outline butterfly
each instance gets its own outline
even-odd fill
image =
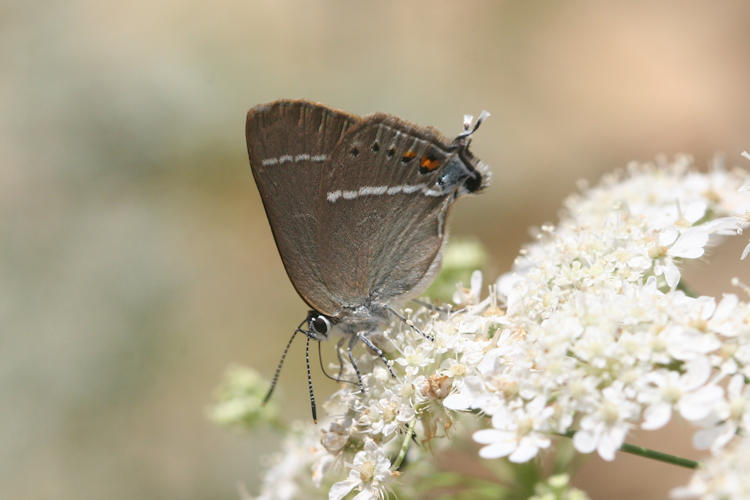
[[[316,412],[309,365],[309,340],[325,341],[334,327],[345,334],[338,343],[339,353],[346,341],[346,353],[356,373],[358,386],[363,390],[362,375],[351,350],[361,341],[389,365],[383,353],[368,337],[392,314],[407,321],[395,306],[424,292],[437,274],[446,237],[446,218],[450,208],[460,196],[481,191],[488,184],[489,170],[469,150],[472,135],[489,113],[483,112],[472,127],[472,117],[464,118],[464,130],[451,141],[432,128],[414,125],[391,115],[382,113],[361,117],[304,100],[280,100],[254,107],[247,113],[246,136],[250,164],[284,268],[295,290],[311,310],[305,319],[297,326],[282,355],[266,400],[271,396],[289,347],[298,332],[307,336],[306,356],[309,390],[314,421]]]

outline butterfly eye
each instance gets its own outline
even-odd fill
[[[327,336],[328,332],[330,331],[331,325],[330,321],[324,316],[318,314],[318,316],[310,320],[310,327],[315,333],[323,336]]]

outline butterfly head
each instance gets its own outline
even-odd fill
[[[475,123],[471,115],[464,115],[464,130],[453,141],[450,147],[452,154],[436,183],[442,189],[447,191],[458,187],[457,196],[468,193],[475,193],[485,188],[489,182],[490,173],[488,167],[473,155],[469,149],[471,137],[481,124],[490,115],[487,111],[482,111]]]

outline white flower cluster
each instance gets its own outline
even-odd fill
[[[445,401],[453,409],[479,409],[492,416],[492,429],[476,432],[475,439],[486,446],[479,452],[486,457],[509,456],[511,461],[526,461],[549,444],[549,433],[572,433],[576,449],[584,454],[596,450],[603,459],[612,460],[630,428],[658,429],[666,424],[674,411],[705,429],[695,439],[705,446],[719,446],[737,429],[725,408],[730,404],[720,383],[728,376],[750,373],[750,307],[731,293],[718,300],[712,297],[691,297],[676,289],[680,281],[679,260],[701,257],[716,236],[738,234],[747,219],[736,215],[750,213],[750,197],[738,193],[745,176],[716,169],[707,174],[691,172],[686,158],[669,165],[631,165],[628,177],[612,176],[598,186],[566,201],[566,212],[558,226],[541,228],[538,242],[525,248],[512,273],[500,278],[498,290],[507,303],[506,316],[498,320],[505,332],[523,338],[519,347],[501,339],[466,378],[455,381],[456,392]]]
[[[672,498],[683,499],[701,498],[707,500],[745,499],[750,497],[750,439],[746,436],[737,440],[733,445],[728,447],[720,454],[712,457],[700,467],[687,486],[673,489],[671,494]]]
[[[322,453],[309,453],[304,466],[332,482],[346,475],[329,489],[329,499],[340,499],[355,490],[357,500],[378,498],[388,490],[413,429],[420,444],[449,434],[459,411],[470,411],[491,417],[491,427],[474,433],[482,457],[525,462],[549,445],[554,434],[572,435],[575,448],[582,453],[595,452],[611,461],[631,428],[658,429],[676,413],[699,427],[694,444],[718,452],[738,433],[750,433],[750,391],[745,381],[750,377],[750,305],[734,295],[692,297],[681,290],[679,262],[700,257],[721,236],[739,234],[750,212],[750,194],[741,192],[747,174],[717,167],[708,173],[692,171],[687,157],[674,162],[629,166],[627,174],[615,175],[567,200],[559,224],[540,228],[536,242],[524,248],[513,269],[490,287],[490,296],[480,301],[482,274],[474,273],[470,290],[460,290],[453,299],[464,308],[453,314],[419,311],[410,320],[436,339],[431,343],[398,322],[370,338],[388,354],[398,378],[392,378],[377,356],[364,352],[359,357],[366,391],[360,394],[355,385],[344,385],[325,405],[330,417],[321,435]],[[353,379],[352,369],[345,363],[344,376]]]
[[[297,423],[295,428],[287,436],[283,444],[282,451],[272,457],[272,464],[265,472],[261,494],[255,500],[290,500],[304,497],[304,493],[311,485],[317,488],[320,484],[320,475],[311,474],[310,464],[317,457],[325,453],[319,443],[319,438],[313,427]]]

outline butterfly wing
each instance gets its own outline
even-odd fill
[[[322,176],[330,155],[345,132],[361,119],[311,102],[283,100],[255,107],[248,112],[246,126],[246,138],[251,169],[267,215],[277,247],[286,271],[297,292],[309,306],[324,314],[335,315],[340,307],[325,286],[318,258],[319,217],[316,213],[316,201]]]
[[[373,115],[352,128],[342,140],[332,154],[317,196],[319,223],[318,243],[321,265],[321,275],[328,289],[335,292],[335,299],[345,307],[354,308],[361,305],[386,304],[394,299],[417,295],[429,285],[438,267],[445,233],[445,220],[449,207],[458,196],[463,178],[473,172],[451,149],[451,143],[434,130],[417,127],[389,115]]]

